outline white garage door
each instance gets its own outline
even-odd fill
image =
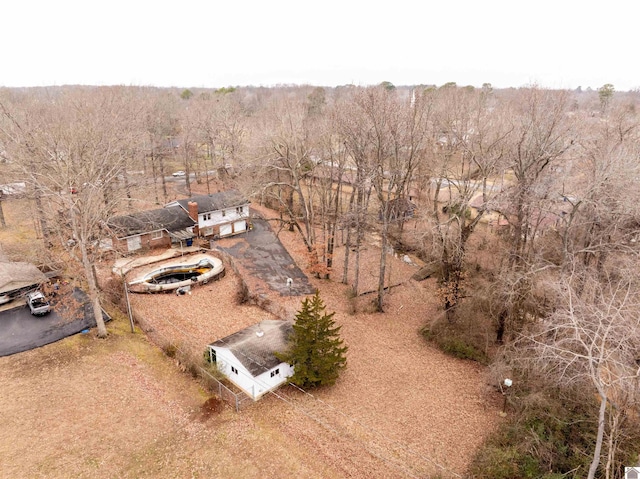
[[[240,220],[242,221],[237,221],[235,222],[233,227],[234,229],[234,233],[238,233],[242,232],[246,230],[246,224],[245,220]]]
[[[133,251],[137,250],[141,248],[141,237],[139,236],[135,236],[127,238],[127,243],[128,251]]]
[[[232,234],[232,224],[226,224],[220,226],[220,237],[222,237],[227,236]]]

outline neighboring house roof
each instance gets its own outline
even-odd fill
[[[17,183],[12,183],[0,185],[0,192],[1,194],[17,196],[18,195],[22,195],[26,193],[26,183],[22,182],[15,182]]]
[[[404,197],[401,197],[390,200],[388,203],[388,207],[389,219],[393,220],[401,218],[412,217],[414,213],[417,208],[417,205],[408,199]],[[381,210],[378,217],[382,218],[382,212]]]
[[[343,169],[342,175],[339,175],[339,169],[336,167],[331,168],[329,164],[329,166],[320,165],[319,167],[313,169],[312,175],[317,178],[321,180],[330,180],[336,183],[340,181],[343,184],[354,184],[356,181],[356,172],[350,169]]]
[[[483,196],[482,194],[478,194],[469,202],[469,206],[476,209],[479,209],[487,206]]]
[[[171,202],[168,206],[180,205],[184,210],[188,211],[188,202],[196,202],[198,205],[198,214],[208,213],[209,212],[222,210],[248,204],[249,202],[238,190],[228,190],[221,192],[212,194],[192,196],[191,198],[184,199]]]
[[[151,232],[164,229],[170,232],[182,230],[192,227],[196,224],[194,220],[190,218],[187,212],[180,207],[174,206],[135,213],[128,215],[118,216],[110,218],[107,225],[115,232],[118,238],[122,238]]]
[[[25,262],[0,262],[0,294],[6,293],[23,288],[27,287],[47,281],[46,276],[33,264]]]
[[[279,320],[265,320],[214,342],[210,346],[214,347],[225,348],[231,351],[247,370],[255,377],[275,367],[282,362],[273,353],[278,352],[284,352],[288,346],[288,338],[293,329],[291,322]]]

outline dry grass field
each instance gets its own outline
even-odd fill
[[[487,385],[486,370],[474,363],[453,359],[427,345],[418,330],[439,312],[433,296],[433,280],[418,283],[408,279],[415,267],[393,259],[392,276],[405,284],[390,291],[384,315],[370,312],[370,296],[349,300],[346,286],[337,282],[311,279],[342,329],[341,334],[349,348],[347,369],[334,387],[307,394],[288,386],[237,413],[226,404],[219,410],[206,401],[212,396],[174,359],[168,357],[141,332],[130,334],[127,319],[117,319],[109,325],[110,338],[98,341],[93,334],[79,335],[39,349],[0,359],[2,427],[0,431],[0,477],[25,478],[109,477],[118,478],[232,477],[237,478],[355,478],[462,477],[476,448],[499,421],[500,401]],[[255,306],[236,305],[237,278],[230,270],[223,280],[194,289],[192,295],[132,295],[135,311],[153,324],[154,331],[197,355],[208,343],[271,315]],[[373,282],[378,253],[374,245],[364,251],[363,285]],[[294,232],[281,232],[281,240],[304,269]],[[282,301],[285,309],[293,312],[299,299]]]

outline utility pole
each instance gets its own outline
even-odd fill
[[[121,270],[121,276],[123,281],[123,285],[125,293],[125,297],[126,301],[127,309],[128,316],[132,333],[136,332],[135,331],[132,313],[131,307],[129,299],[128,289],[124,274]]]

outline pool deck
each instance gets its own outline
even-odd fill
[[[135,269],[135,278],[128,281],[130,292],[143,293],[170,292],[188,285],[192,285],[203,284],[218,279],[223,276],[225,268],[221,259],[212,254],[200,252],[198,253],[164,259],[159,265],[157,261],[143,264]],[[186,269],[193,269],[197,268],[197,264],[203,260],[207,260],[211,267],[210,271],[200,276],[199,279],[189,279],[166,284],[155,284],[148,281],[150,275],[159,274],[163,269],[168,268],[182,267]]]
[[[187,256],[192,259],[190,261],[194,258],[191,256],[195,253],[201,253],[203,252],[202,248],[195,246],[185,247],[179,249],[173,248],[165,250],[164,252],[159,254],[146,256],[127,258],[120,258],[115,261],[112,270],[113,273],[119,275],[125,275],[132,270],[143,266],[183,256]]]

